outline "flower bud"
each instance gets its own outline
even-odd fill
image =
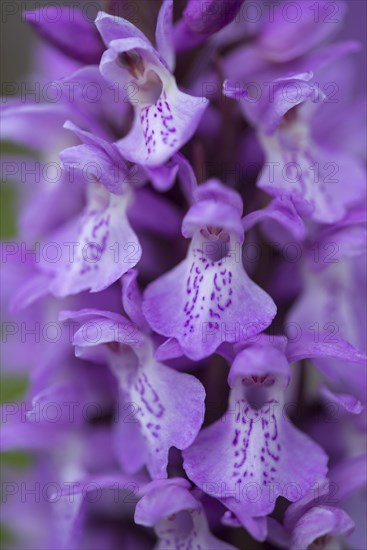
[[[236,16],[244,0],[189,0],[183,15],[185,21],[190,30],[199,34],[208,36],[218,31],[232,21]]]

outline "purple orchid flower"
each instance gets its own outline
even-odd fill
[[[172,479],[154,481],[143,488],[143,496],[136,506],[135,517],[135,523],[154,528],[159,541],[155,547],[157,550],[183,548],[200,548],[222,550],[234,550],[234,547],[214,537],[210,531],[203,506],[190,490],[190,483],[183,478],[170,478]]]
[[[303,292],[290,311],[287,319],[287,323],[296,323],[303,331],[303,336],[309,343],[308,350],[302,350],[302,340],[293,344],[293,348],[299,347],[301,353],[305,357],[315,357],[314,362],[331,383],[336,393],[336,397],[341,404],[360,412],[361,402],[366,403],[366,382],[364,374],[366,367],[366,341],[365,318],[363,311],[364,301],[361,297],[360,289],[355,295],[354,290],[360,279],[364,277],[365,269],[364,257],[358,257],[346,259],[328,265],[324,270],[315,272],[311,270],[305,273],[306,281]],[[340,342],[346,352],[338,358],[337,351]],[[327,347],[331,348],[330,353],[326,352]],[[339,297],[335,302],[335,292]],[[349,366],[346,370],[346,361]]]
[[[44,517],[48,517],[49,528],[44,529],[45,538],[49,538],[49,547],[70,550],[82,547],[83,541],[88,534],[87,518],[92,514],[112,517],[117,498],[121,503],[125,503],[124,507],[120,507],[120,518],[131,516],[135,504],[148,480],[146,474],[129,475],[123,474],[117,469],[113,455],[104,456],[103,449],[111,446],[111,430],[86,427],[77,431],[75,426],[69,426],[69,430],[60,424],[56,425],[58,438],[55,437],[55,423],[51,431],[43,424],[32,423],[13,423],[12,430],[18,433],[18,438],[13,438],[2,446],[2,450],[32,450],[38,452],[39,471],[34,479],[35,473],[31,472],[26,480],[22,484],[14,483],[18,490],[13,492],[7,487],[4,501],[8,504],[10,494],[12,506],[19,511],[20,505],[26,510],[28,505],[33,504],[32,509],[27,513],[27,517],[39,522],[38,514],[42,513]],[[29,525],[23,524],[17,543],[23,548],[30,548],[21,540],[28,533],[32,540],[36,534],[31,531]],[[10,508],[7,513],[10,525],[17,525]],[[46,462],[40,458],[48,450],[50,460]],[[28,490],[33,499],[24,497],[23,491]],[[43,431],[43,445],[39,442]],[[93,492],[98,495],[89,496]],[[35,446],[35,437],[38,442]]]
[[[144,35],[128,21],[101,13],[97,16],[96,25],[108,48],[102,58],[100,66],[101,74],[110,81],[130,89],[129,101],[133,105],[135,113],[133,126],[128,135],[116,143],[123,157],[130,161],[144,166],[153,171],[165,164],[193,135],[207,106],[207,100],[203,98],[193,97],[178,90],[175,80],[171,72],[174,65],[174,53],[171,37],[172,0],[164,0],[158,20],[156,35],[157,50],[156,51]]]
[[[291,424],[284,414],[285,390],[290,380],[290,369],[283,350],[268,344],[253,344],[238,353],[232,365],[228,380],[231,389],[227,413],[221,419],[201,431],[193,445],[184,452],[184,467],[190,479],[203,490],[220,500],[237,517],[239,521],[255,538],[263,541],[266,537],[266,515],[273,511],[277,497],[282,496],[292,501],[298,500],[320,479],[325,478],[327,471],[327,455],[313,441]],[[304,455],[310,457],[306,464],[303,459]]]
[[[325,549],[332,548],[344,548],[345,540],[357,547],[363,547],[367,536],[362,534],[362,529],[355,538],[355,523],[345,510],[347,503],[354,516],[357,517],[355,506],[351,506],[351,496],[357,496],[359,506],[366,507],[361,498],[361,493],[366,485],[366,478],[367,472],[365,455],[361,454],[353,458],[344,459],[330,469],[329,480],[317,484],[313,490],[297,502],[291,504],[285,512],[282,525],[273,519],[269,519],[269,538],[273,543],[282,548],[298,549],[317,548]]]
[[[130,194],[126,193],[120,196],[110,194],[101,183],[96,182],[90,185],[88,203],[84,211],[52,234],[41,245],[46,250],[58,242],[58,259],[51,259],[43,255],[38,266],[38,273],[21,289],[22,293],[28,292],[30,301],[38,298],[41,292],[49,292],[57,296],[62,297],[88,290],[95,292],[105,289],[117,280],[140,260],[141,249],[136,235],[130,225],[126,214],[129,203]]]
[[[193,376],[177,372],[154,359],[154,347],[146,327],[146,322],[141,313],[138,290],[136,286],[136,273],[130,272],[124,277],[123,298],[124,308],[131,320],[121,315],[95,310],[86,310],[74,313],[70,312],[63,313],[62,317],[81,321],[82,325],[73,338],[77,356],[91,360],[98,360],[108,364],[118,381],[120,390],[120,407],[122,411],[131,408],[131,414],[127,422],[122,415],[117,424],[115,439],[118,455],[123,469],[129,472],[135,472],[145,465],[153,478],[166,477],[169,448],[173,445],[180,449],[186,448],[194,441],[203,421],[205,392],[200,382]],[[87,326],[95,326],[100,333],[100,337],[92,342],[86,336]],[[135,448],[132,455],[130,448]]]
[[[331,487],[328,481],[320,484],[312,491],[297,502],[291,504],[285,512],[283,526],[279,525],[274,519],[269,519],[270,540],[280,547],[295,550],[342,548],[344,537],[353,531],[354,523],[345,511],[328,503],[333,500],[330,493]]]
[[[275,306],[269,296],[249,279],[242,265],[241,247],[243,242],[243,229],[241,220],[242,202],[238,194],[216,181],[211,181],[199,187],[196,193],[196,202],[190,209],[183,222],[182,231],[184,236],[192,239],[186,259],[173,270],[152,283],[145,292],[143,308],[146,318],[153,329],[163,335],[177,339],[184,353],[190,358],[196,360],[209,356],[224,342],[237,342],[260,332],[270,324],[276,312]]]
[[[325,82],[325,90],[331,81],[319,74],[324,69],[325,61],[337,52],[339,57],[341,53],[336,46],[336,51],[331,50],[326,55],[322,52],[300,61],[289,75],[276,78],[274,69],[265,69],[254,76],[261,93],[260,99],[249,97],[246,91],[242,91],[237,81],[227,81],[224,86],[225,95],[239,99],[245,115],[258,129],[258,135],[266,155],[266,161],[258,180],[258,186],[274,196],[287,195],[295,202],[299,212],[319,223],[334,223],[342,219],[350,208],[357,205],[360,200],[364,199],[366,186],[364,170],[359,160],[341,151],[328,146],[327,140],[317,140],[320,133],[319,113],[323,110],[323,101],[328,101],[322,89],[322,83]],[[351,184],[354,193],[345,193],[343,183],[347,178]],[[335,76],[336,72],[328,70],[327,74]],[[297,72],[304,67],[308,72]],[[332,110],[328,109],[329,116],[333,117]],[[353,46],[345,45],[346,51]],[[335,177],[330,176],[331,169]],[[230,66],[236,63],[233,59]]]

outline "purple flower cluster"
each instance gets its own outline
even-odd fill
[[[19,208],[17,240],[2,242],[3,278],[2,292],[4,367],[8,375],[26,374],[27,388],[23,399],[2,404],[1,452],[25,451],[30,461],[21,471],[5,460],[2,500],[7,549],[104,550],[225,550],[262,547],[295,550],[366,550],[366,285],[366,157],[364,99],[355,93],[357,42],[332,41],[347,12],[347,1],[251,2],[240,0],[188,0],[185,6],[172,0],[159,1],[155,31],[152,24],[155,1],[140,3],[143,31],[127,19],[123,1],[109,0],[93,23],[81,9],[57,6],[26,12],[24,17],[42,38],[35,54],[37,72],[27,77],[40,97],[5,97],[2,106],[2,139],[13,144],[2,160],[4,179],[16,184]]]

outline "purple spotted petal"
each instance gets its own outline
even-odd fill
[[[274,347],[253,345],[238,354],[232,366],[229,377],[231,390],[228,410],[224,417],[201,432],[192,446],[184,452],[184,467],[190,479],[202,489],[220,500],[254,536],[264,539],[264,532],[256,532],[249,519],[267,515],[273,510],[277,496],[282,496],[292,501],[297,500],[307,493],[316,481],[325,477],[327,458],[323,451],[304,434],[293,426],[284,414],[285,390],[289,377],[289,367],[284,355]],[[303,455],[309,457],[307,464],[302,460]]]
[[[168,337],[173,337],[177,339],[183,351],[189,358],[197,360],[210,355],[224,342],[238,342],[258,333],[269,325],[276,312],[275,306],[270,297],[249,279],[242,265],[241,252],[243,233],[241,218],[242,205],[238,195],[215,182],[210,182],[198,188],[197,195],[198,201],[192,206],[183,222],[183,234],[192,239],[186,259],[171,271],[149,285],[144,295],[143,311],[149,323],[155,331]],[[217,226],[219,218],[222,222]]]
[[[154,350],[149,337],[142,334],[136,327],[121,316],[100,311],[86,310],[78,313],[64,313],[61,318],[86,319],[87,323],[80,327],[74,337],[74,343],[77,347],[78,356],[91,360],[94,354],[100,361],[108,364],[117,378],[121,394],[115,433],[115,446],[119,453],[120,462],[130,472],[136,471],[145,463],[152,478],[167,477],[168,452],[171,446],[183,449],[189,446],[195,438],[203,422],[205,393],[203,386],[194,376],[178,372],[156,361],[153,356]],[[136,457],[132,457],[130,447],[125,444],[131,438]],[[93,329],[90,336],[89,328]]]
[[[101,73],[107,80],[125,87],[129,92],[129,100],[134,108],[135,114],[133,125],[129,133],[117,143],[120,151],[124,158],[150,168],[160,166],[169,160],[193,135],[208,104],[206,99],[189,95],[178,90],[175,80],[158,54],[149,43],[132,29],[128,37],[121,36],[109,42],[109,48],[103,55],[100,66]],[[105,20],[108,27],[109,18],[103,17],[99,24],[100,26]],[[113,24],[119,26],[121,22]]]
[[[150,167],[158,166],[169,160],[193,135],[207,106],[207,101],[202,98],[191,96],[180,91],[173,81],[163,89],[162,93],[154,104],[147,106],[139,106],[136,110],[136,114],[133,127],[128,135],[117,143],[119,149],[122,155],[129,160]]]
[[[141,249],[136,236],[130,226],[126,216],[129,198],[128,193],[121,196],[109,194],[101,184],[96,183],[91,186],[89,203],[84,212],[57,233],[51,236],[44,246],[51,249],[53,243],[60,243],[58,249],[56,260],[50,255],[51,260],[44,256],[40,265],[41,272],[50,278],[49,291],[58,296],[65,296],[87,290],[97,292],[109,286],[119,278],[139,261],[141,254]]]
[[[134,420],[139,423],[140,441],[139,445],[141,449],[143,440],[146,453],[146,464],[152,478],[166,477],[166,472],[169,448],[173,445],[179,449],[183,449],[189,446],[195,438],[203,420],[205,393],[200,383],[193,376],[177,372],[170,368],[153,360],[153,357],[148,356],[145,363],[141,363],[140,367],[136,365],[127,386],[127,374],[116,363],[114,369],[120,381],[121,389],[125,396],[125,402],[129,401],[133,404]],[[126,446],[124,452],[126,459],[132,461],[130,448]],[[125,426],[122,433],[126,433]]]

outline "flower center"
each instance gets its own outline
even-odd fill
[[[162,81],[156,73],[145,65],[143,60],[139,53],[132,49],[131,51],[120,53],[118,57],[118,64],[128,71],[135,81],[130,84],[127,89],[129,101],[134,105],[139,105],[140,108],[144,108],[156,104],[162,93],[163,87]]]
[[[259,386],[272,386],[274,383],[274,379],[270,378],[269,375],[260,376],[256,375],[251,375],[253,376],[242,378],[242,383],[246,386],[250,386],[254,385]]]
[[[268,388],[274,385],[275,380],[268,375],[261,376],[257,375],[252,375],[252,376],[243,378],[242,383],[244,387],[244,391],[246,400],[250,406],[253,410],[257,410],[261,409],[264,405],[268,405],[269,401],[269,393]]]
[[[206,238],[213,241],[221,240],[222,241],[228,241],[229,237],[228,233],[224,232],[223,228],[214,226],[206,226],[206,228],[202,229],[201,230],[201,234]]]
[[[137,80],[144,75],[145,69],[143,61],[140,55],[136,51],[132,50],[127,52],[123,52],[118,55],[118,62],[123,68],[127,69],[130,74]]]
[[[229,234],[219,227],[213,226],[207,226],[199,231],[200,233],[205,239],[204,243],[203,241],[202,249],[207,259],[213,262],[217,262],[224,258],[227,254],[229,248],[229,244],[230,238]]]

